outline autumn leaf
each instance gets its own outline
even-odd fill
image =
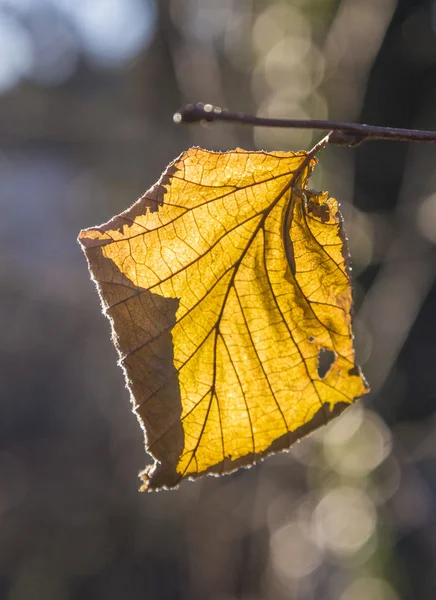
[[[194,478],[208,473],[223,474],[250,465],[268,454],[288,448],[294,441],[326,423],[369,389],[355,361],[351,323],[352,298],[348,268],[348,252],[337,201],[306,187],[316,162],[315,149],[309,153],[233,151],[219,154],[193,147],[170,164],[158,182],[129,209],[105,224],[82,231],[79,236],[105,312],[111,321],[113,337],[130,391],[133,407],[143,428],[147,450],[155,459],[141,474],[144,490],[176,486],[184,478]]]

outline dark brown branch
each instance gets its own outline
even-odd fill
[[[207,104],[199,103],[194,105],[189,103],[174,115],[174,122],[179,123],[193,123],[203,121],[224,121],[257,126],[288,128],[318,129],[332,132],[329,139],[329,143],[351,146],[355,146],[369,140],[388,140],[403,141],[436,142],[436,131],[416,130],[397,128],[375,126],[337,121],[319,120],[278,119],[258,117],[240,112],[236,113]]]

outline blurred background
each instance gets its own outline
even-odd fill
[[[374,392],[329,426],[253,469],[223,478],[184,483],[176,493],[139,494],[137,473],[146,463],[141,430],[130,410],[129,398],[96,293],[76,239],[80,229],[103,222],[124,209],[156,181],[166,165],[191,144],[218,150],[235,148],[275,150],[309,149],[323,134],[225,125],[175,126],[171,115],[184,103],[203,101],[264,116],[350,120],[388,126],[436,129],[436,2],[430,0],[49,0],[0,0],[0,402],[0,597],[9,600],[173,599],[248,600],[429,600],[436,597],[436,284],[436,148],[432,145],[371,141],[356,149],[331,147],[324,151],[311,186],[328,190],[341,201],[353,259],[356,353]]]

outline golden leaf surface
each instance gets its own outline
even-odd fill
[[[156,459],[141,475],[144,489],[174,488],[183,478],[227,473],[279,450],[287,449],[293,442],[328,421],[369,389],[355,361],[351,325],[352,296],[347,263],[348,252],[337,201],[326,194],[307,190],[307,181],[316,162],[313,152],[248,152],[238,149],[224,154],[192,148],[171,163],[157,184],[144,194],[132,207],[104,225],[82,231],[79,237],[105,311],[111,322],[113,337],[131,394],[133,407],[144,430],[147,451]],[[331,365],[321,373],[320,360],[324,351],[330,351]]]

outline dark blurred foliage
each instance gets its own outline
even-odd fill
[[[252,469],[228,477],[183,484],[178,492],[139,495],[137,473],[145,464],[142,435],[133,415],[106,322],[76,239],[79,229],[102,222],[124,209],[156,181],[165,165],[191,144],[219,150],[234,147],[307,150],[320,134],[229,126],[174,126],[171,115],[182,103],[200,100],[268,116],[334,118],[394,126],[436,129],[436,3],[429,0],[65,0],[0,0],[0,317],[0,393],[0,596],[6,600],[201,599],[431,600],[436,596],[436,423],[434,413],[436,389],[436,254],[436,151],[432,145],[369,142],[356,149],[330,148],[322,154],[312,187],[327,189],[341,200],[353,257],[357,354],[374,391],[327,428]]]

